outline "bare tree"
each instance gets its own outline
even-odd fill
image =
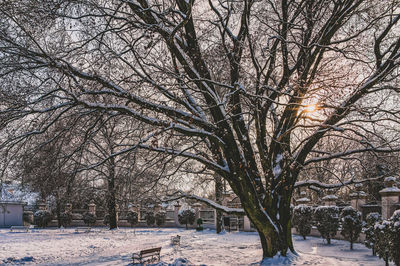
[[[245,212],[258,231],[263,250],[263,257],[271,257],[278,253],[285,256],[289,250],[294,250],[290,230],[290,202],[294,189],[299,186],[334,187],[358,182],[352,179],[336,184],[324,184],[315,180],[296,181],[304,166],[368,151],[383,152],[399,150],[398,135],[392,129],[398,125],[397,92],[400,42],[397,24],[400,18],[398,1],[345,0],[341,1],[309,0],[287,1],[220,1],[196,2],[192,0],[48,1],[3,1],[0,5],[0,70],[1,94],[5,100],[0,106],[1,129],[24,125],[2,143],[2,147],[16,144],[26,137],[46,131],[57,120],[62,120],[72,111],[80,112],[83,120],[86,114],[97,110],[138,120],[153,127],[136,145],[119,149],[118,154],[136,149],[145,149],[193,161],[215,172],[228,182],[241,201],[243,209],[229,209],[213,204],[227,212]],[[361,144],[361,148],[344,150],[333,154],[315,145],[330,135]],[[376,143],[366,138],[372,124],[385,129],[384,141]],[[28,126],[29,121],[38,117],[45,118],[40,125]]]

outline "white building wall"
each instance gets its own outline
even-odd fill
[[[0,227],[21,226],[23,225],[23,204],[21,203],[1,203],[0,201]]]

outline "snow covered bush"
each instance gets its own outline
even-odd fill
[[[93,213],[87,212],[83,214],[83,220],[86,225],[93,226],[96,222],[96,217]]]
[[[390,234],[389,238],[390,252],[389,251],[390,258],[395,264],[396,266],[400,266],[400,210],[396,210],[390,219]]]
[[[133,211],[129,211],[127,214],[127,220],[131,225],[132,226],[136,225],[138,222],[138,215],[137,213]]]
[[[339,226],[339,221],[338,217],[339,215],[339,211],[338,207],[334,206],[320,206],[315,209],[314,214],[314,220],[315,218],[317,228],[320,233],[322,238],[326,239],[328,244],[332,243],[331,242],[331,238],[335,236]]]
[[[166,212],[162,211],[161,211],[157,213],[156,212],[155,219],[156,225],[159,227],[164,224],[165,224],[166,220]]]
[[[195,219],[195,211],[192,209],[185,209],[187,210],[183,210],[178,213],[178,220],[180,224],[185,224],[186,228],[187,230],[188,228],[188,224],[192,225],[194,223]]]
[[[32,224],[34,222],[33,217],[33,213],[30,211],[24,211],[23,214],[23,221],[26,223]]]
[[[307,235],[311,234],[312,222],[312,207],[310,206],[303,205],[299,205],[295,207],[294,206],[292,219],[293,225],[296,229],[299,234],[302,235],[304,240],[305,240]]]
[[[202,227],[203,222],[202,218],[198,218],[196,221],[197,225],[198,225],[196,229],[196,231],[203,231],[203,225]]]
[[[59,219],[61,226],[66,227],[70,225],[72,221],[72,214],[68,212],[63,212],[62,214],[61,212]]]
[[[364,225],[364,229],[365,237],[366,239],[364,243],[367,248],[371,248],[373,253],[371,254],[376,255],[375,248],[376,236],[375,238],[374,231],[374,227],[377,222],[381,222],[382,220],[381,216],[380,214],[376,212],[372,212],[367,215],[366,220],[366,224]]]
[[[155,221],[155,217],[153,212],[147,212],[146,215],[146,217],[145,217],[147,225],[150,226],[154,225]]]
[[[383,221],[376,223],[374,228],[375,242],[375,250],[377,255],[384,260],[386,265],[389,265],[390,247],[389,243],[390,235],[390,222],[386,220],[383,220]]]
[[[386,265],[388,265],[389,261],[393,261],[396,266],[400,266],[400,210],[396,210],[392,216],[389,220],[385,220],[377,223],[374,228],[375,241],[375,247],[377,255],[384,260]]]
[[[353,248],[353,244],[358,238],[362,230],[362,226],[361,213],[352,207],[348,206],[343,209],[341,213],[341,220],[342,226],[341,235],[343,235],[345,239],[349,241],[350,243],[350,247],[351,251]]]
[[[34,213],[34,224],[38,226],[43,228],[47,226],[50,221],[52,220],[52,216],[50,212],[45,210],[39,210]]]

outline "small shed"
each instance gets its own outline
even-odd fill
[[[16,201],[0,201],[0,227],[22,226],[23,224],[23,207],[25,204],[24,202]]]

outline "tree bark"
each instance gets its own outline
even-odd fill
[[[221,204],[222,206],[223,194],[222,196],[223,190],[223,182],[221,176],[220,177],[217,173],[215,176],[215,191],[216,203]],[[222,232],[222,213],[220,210],[216,210],[216,233],[218,234]]]
[[[109,168],[108,187],[107,200],[109,220],[109,230],[114,229],[118,227],[117,224],[116,203],[116,199],[115,178],[115,167],[113,161],[114,160],[111,160],[111,164]]]

